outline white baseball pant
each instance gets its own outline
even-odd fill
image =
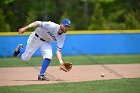
[[[25,51],[21,56],[21,59],[24,61],[28,61],[32,56],[37,49],[40,48],[41,52],[42,52],[43,58],[53,59],[52,58],[53,54],[52,53],[52,48],[50,42],[45,41],[41,41],[40,38],[35,36],[35,32],[33,32],[29,37],[27,43],[27,45]]]

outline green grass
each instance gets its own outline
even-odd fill
[[[140,55],[85,55],[81,56],[64,56],[63,59],[65,61],[71,62],[75,65],[83,65],[98,64],[125,64],[136,63],[140,63]],[[12,57],[14,58],[0,58],[0,67],[15,67],[19,66],[17,67],[24,66],[40,66],[42,62],[43,58],[42,60],[42,57],[33,57],[27,62],[22,62],[20,58],[16,58]],[[59,62],[58,62],[56,57],[53,57],[53,59],[50,65],[59,65]]]
[[[93,81],[79,82],[67,83],[63,82],[65,83],[51,84],[37,85],[33,85],[17,86],[12,86],[12,87],[10,86],[0,87],[0,93],[140,93],[140,78],[137,78],[133,79],[126,79],[110,80],[105,80]]]

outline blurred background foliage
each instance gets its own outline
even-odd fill
[[[106,30],[127,29],[140,29],[140,0],[0,0],[0,32],[7,32],[12,31],[10,32],[18,31],[18,29],[32,22],[37,20],[44,21],[54,21],[52,22],[60,23],[61,19],[64,18],[69,18],[72,22],[71,30],[100,30],[102,29]]]

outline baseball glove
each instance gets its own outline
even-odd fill
[[[66,72],[70,71],[72,67],[72,63],[68,62],[63,62],[65,63],[60,64],[60,70],[62,70]]]

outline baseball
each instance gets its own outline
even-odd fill
[[[104,77],[106,75],[103,73],[101,73],[101,77]]]

